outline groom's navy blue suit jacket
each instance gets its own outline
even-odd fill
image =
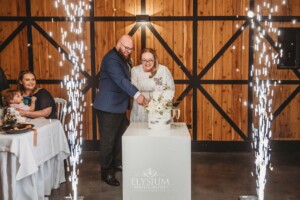
[[[95,97],[94,104],[94,108],[98,110],[114,113],[125,113],[126,109],[128,109],[129,102],[130,100],[130,96],[134,96],[138,90],[136,87],[131,84],[130,79],[130,68],[126,62],[124,61],[115,48],[111,49],[103,58],[101,65],[100,72],[99,85],[98,83],[99,90]]]

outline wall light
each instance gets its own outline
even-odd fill
[[[136,15],[136,22],[149,22],[150,20],[150,19],[149,15]]]
[[[250,10],[247,12],[247,16],[250,18],[253,18],[255,14],[254,13],[254,12]]]

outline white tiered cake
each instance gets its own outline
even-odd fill
[[[155,112],[149,112],[148,117],[148,128],[156,130],[163,130],[170,129],[171,121],[171,109],[166,109],[162,114]]]
[[[154,91],[152,95],[153,95],[147,107],[148,115],[148,128],[150,129],[159,130],[163,130],[170,129],[172,120],[171,116],[172,100],[174,96],[174,91],[172,90],[164,90],[162,91]]]

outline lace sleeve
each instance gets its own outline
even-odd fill
[[[174,80],[171,73],[167,67],[162,68],[164,69],[163,77],[164,81],[164,84],[166,84],[166,87],[170,89],[175,91],[175,87]]]
[[[138,69],[139,68],[135,67],[133,69],[132,67],[131,74],[131,83],[139,89],[138,78],[138,71],[137,73]]]

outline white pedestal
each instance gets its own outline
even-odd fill
[[[123,166],[123,200],[191,200],[191,141],[189,133],[185,123],[178,123],[169,130],[165,130],[161,133],[156,130],[151,130],[147,128],[147,123],[131,123],[122,138]]]

